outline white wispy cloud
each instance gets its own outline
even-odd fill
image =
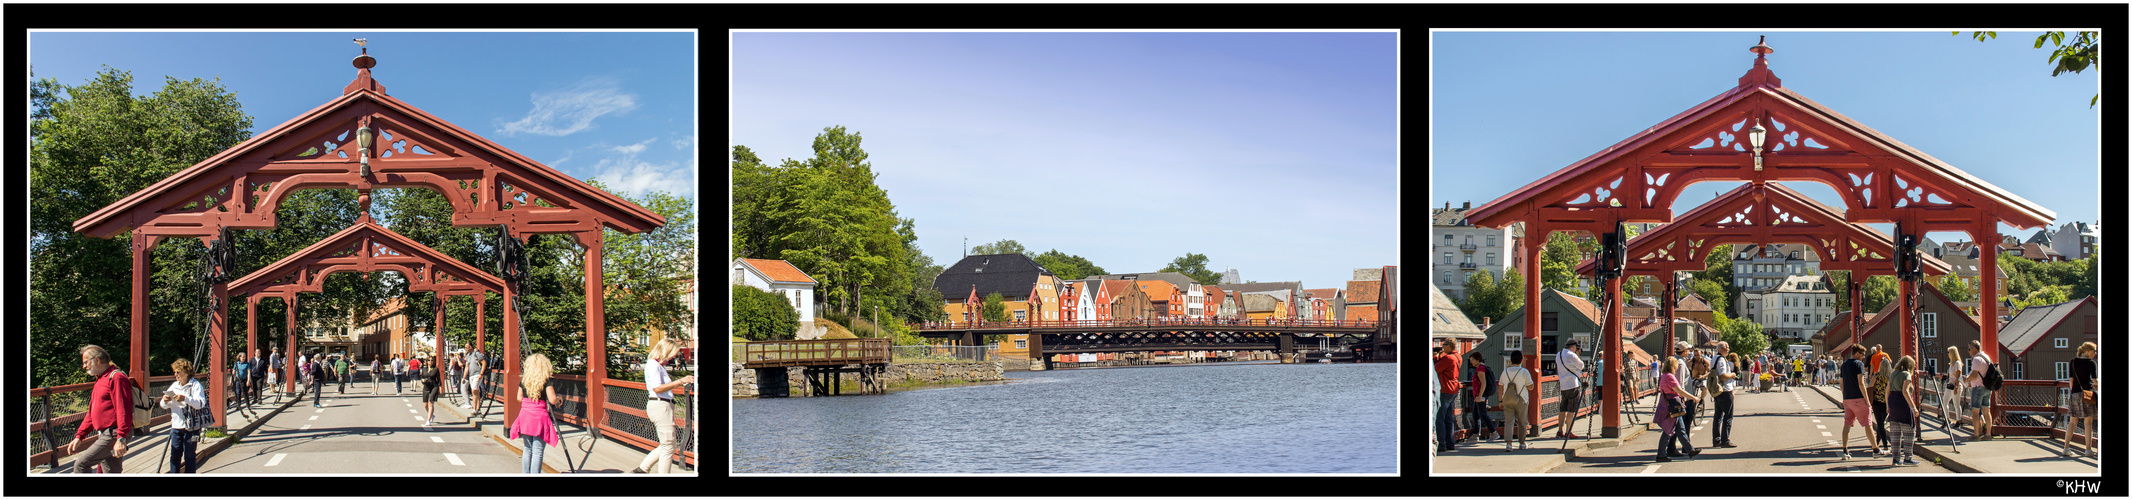
[[[625,113],[639,106],[636,95],[623,92],[615,78],[586,78],[571,89],[533,93],[531,99],[533,106],[527,115],[519,120],[503,124],[495,133],[513,136],[522,133],[555,136],[567,135],[592,128],[594,120],[608,114]]]
[[[693,153],[687,155],[690,159],[685,162],[657,162],[643,160],[639,158],[658,138],[652,138],[635,144],[620,146],[606,147],[616,155],[601,159],[592,169],[597,177],[611,192],[631,196],[640,196],[654,190],[666,191],[678,196],[694,197],[697,171]]]

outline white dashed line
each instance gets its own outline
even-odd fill
[[[1829,432],[1824,431],[1820,434],[1825,437],[1831,437],[1834,435],[1833,434]]]
[[[1654,474],[1661,466],[1661,464],[1653,464],[1648,466],[1640,473],[1647,474]]]
[[[445,441],[439,436],[430,436],[430,437],[433,441],[434,442],[441,443]]]
[[[311,429],[312,425],[307,424],[300,427],[299,430],[306,430]]]
[[[285,453],[278,453],[271,458],[264,466],[268,467],[277,466],[287,454]]]
[[[309,418],[308,420],[315,420],[319,418],[318,414],[310,417]]]
[[[1818,429],[1826,429],[1826,425],[1816,425],[1814,426]]]
[[[452,453],[443,453],[447,460],[454,465],[461,466],[465,465],[459,458],[456,454]]]
[[[418,413],[417,410],[411,409],[409,409],[410,413]],[[1476,418],[1478,418],[1477,416]]]
[[[1811,419],[1812,422],[1817,424],[1822,423],[1821,420],[1817,419]]]
[[[414,420],[427,420],[424,416],[420,415],[413,415]]]

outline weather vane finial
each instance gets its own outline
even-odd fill
[[[362,52],[367,55],[367,38],[354,38],[352,42],[356,43],[359,47],[363,47]]]

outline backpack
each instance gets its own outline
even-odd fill
[[[1523,402],[1526,397],[1526,393],[1522,386],[1510,376],[1511,371],[1506,369],[1504,375],[1504,392],[1499,395],[1504,399],[1510,399],[1514,397],[1518,402]]]
[[[2003,376],[1996,362],[1988,364],[1982,381],[1985,388],[1991,391],[1998,391],[2003,385]]]

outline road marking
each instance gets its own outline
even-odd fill
[[[434,442],[441,443],[445,441],[439,436],[430,436],[430,437],[433,441]]]
[[[420,415],[413,415],[414,420],[427,420],[424,416]]]
[[[278,453],[271,458],[264,466],[268,467],[277,466],[287,454],[285,453]]]
[[[461,466],[465,465],[459,458],[456,454],[452,453],[443,453],[447,460],[454,465]]]
[[[1831,437],[1834,435],[1833,434],[1829,432],[1824,431],[1820,433],[1822,434],[1821,435],[1825,437]]]
[[[316,415],[309,417],[308,421],[309,420],[315,420],[320,417],[317,415]]]
[[[300,427],[299,430],[307,430],[313,426],[311,425],[307,424]]]
[[[1661,464],[1653,464],[1648,466],[1640,472],[1646,474],[1654,474],[1661,466]]]
[[[1691,429],[1694,431],[1699,431],[1703,430],[1703,426],[1696,426]]]
[[[411,409],[409,409],[410,413],[418,413],[417,410]]]
[[[1822,423],[1821,420],[1817,419],[1812,419],[1810,420],[1814,423]]]
[[[314,413],[322,413],[324,409],[325,408],[319,408],[315,410]]]
[[[1816,425],[1814,426],[1818,429],[1826,429],[1826,426],[1824,425]]]

